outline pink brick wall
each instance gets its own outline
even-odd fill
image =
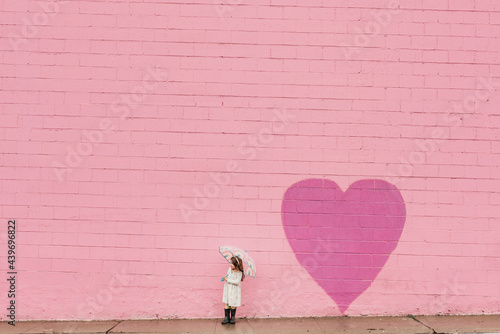
[[[469,1],[428,0],[285,1],[198,0],[193,2],[26,1],[4,0],[0,5],[0,134],[1,262],[0,294],[7,293],[7,220],[17,220],[17,319],[55,319],[202,318],[222,316],[222,277],[228,266],[217,252],[218,245],[236,245],[249,251],[258,265],[258,275],[245,281],[239,316],[254,317],[462,313],[498,313],[500,271],[499,176],[500,5],[497,0]],[[324,213],[320,220],[294,214],[289,223],[303,228],[287,235],[281,213],[285,194],[290,186],[308,179],[331,180],[340,190],[339,196],[358,180],[380,180],[393,185],[404,201],[403,229],[392,250],[381,254],[355,238],[388,238],[384,230],[368,231],[363,217],[382,214],[376,204],[354,201],[359,218],[346,208],[335,221],[325,210],[331,190],[305,190],[309,197],[300,206],[307,214]],[[354,226],[351,237],[344,230],[322,242],[330,252],[316,253],[318,242],[313,236],[319,226],[337,228],[341,225]],[[344,235],[348,249],[336,249],[335,238]],[[309,267],[300,261],[302,251],[317,265]]]

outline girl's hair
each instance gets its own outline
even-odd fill
[[[231,263],[235,266],[235,268],[242,272],[242,276],[241,281],[243,281],[245,277],[245,276],[243,268],[243,261],[239,258],[235,256],[234,255],[231,259]]]

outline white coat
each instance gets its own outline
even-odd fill
[[[223,297],[222,302],[232,307],[236,307],[241,306],[241,284],[242,272],[238,271],[233,272],[230,267],[227,272],[227,276],[228,275],[224,284]]]

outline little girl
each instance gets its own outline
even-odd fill
[[[243,270],[243,264],[241,259],[235,256],[231,257],[231,268],[229,268],[227,274],[223,279],[225,282],[224,284],[223,297],[222,301],[226,304],[225,307],[225,318],[222,322],[223,325],[228,323],[235,324],[235,319],[236,307],[241,306],[241,288],[240,283],[244,280],[245,276]]]

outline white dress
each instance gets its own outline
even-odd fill
[[[240,283],[241,285],[242,272],[238,271],[234,272],[229,267],[227,274],[228,274],[227,279],[224,284],[223,297],[222,302],[232,307],[236,307],[241,306],[241,288]]]

